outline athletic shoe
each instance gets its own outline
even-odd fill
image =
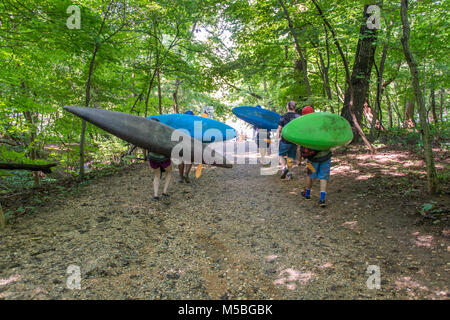
[[[306,195],[306,190],[305,190],[301,192],[302,197],[306,200],[310,200],[310,198],[311,200],[310,195]]]
[[[282,175],[281,173],[280,179],[285,179],[287,174],[289,171],[287,167],[282,170]]]
[[[165,197],[169,197],[169,194],[163,193],[162,192],[162,196]]]
[[[292,179],[292,173],[290,172],[288,172],[286,176],[286,180],[288,180]]]
[[[319,206],[322,207],[326,207],[325,200],[319,200]]]
[[[159,199],[160,198],[156,196],[151,199],[154,201],[158,201]]]
[[[186,183],[190,183],[190,180],[188,176],[184,176],[184,180]]]

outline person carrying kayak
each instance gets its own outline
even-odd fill
[[[183,161],[178,165],[179,177],[180,177],[179,180],[180,183],[187,182],[185,183],[190,183],[189,174],[192,167],[192,163],[186,163]],[[193,111],[189,110],[185,112],[185,114],[190,115],[194,115]]]
[[[282,170],[281,179],[288,179],[288,180],[292,178],[292,173],[288,171],[292,167],[292,163],[297,157],[297,146],[294,144],[284,139],[281,135],[282,128],[288,124],[288,123],[301,115],[295,112],[296,108],[296,101],[289,101],[287,105],[287,112],[280,119],[278,126],[277,133],[278,137],[281,137],[279,144],[279,153]]]
[[[154,196],[152,200],[156,201],[159,200],[159,196],[158,196],[160,180],[164,171],[166,174],[165,183],[163,191],[162,196],[168,197],[168,188],[171,180],[172,174],[172,169],[171,162],[170,158],[160,154],[148,151],[148,157],[150,166],[153,170],[154,174],[153,184],[154,188]],[[157,118],[150,118],[154,121],[161,122]]]
[[[330,177],[331,162],[332,152],[328,150],[321,151],[315,150],[301,146],[300,149],[301,156],[306,159],[307,163],[306,162],[307,170],[306,185],[305,189],[301,193],[302,197],[306,200],[311,200],[310,194],[314,179],[320,179],[320,195],[319,204],[322,208],[326,206],[325,201],[325,197],[326,193],[327,183]],[[302,109],[302,115],[314,112],[313,108],[309,106]]]

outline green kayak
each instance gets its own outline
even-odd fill
[[[282,134],[283,138],[293,143],[316,150],[328,150],[334,147],[347,144],[349,142],[353,139],[353,134],[349,122],[341,116],[336,114],[325,112],[317,112],[313,113],[307,114],[290,121],[282,130]]]

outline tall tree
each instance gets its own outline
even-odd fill
[[[361,21],[360,33],[355,56],[351,78],[351,87],[349,85],[345,94],[344,104],[341,115],[347,119],[350,123],[354,123],[350,110],[350,101],[353,102],[351,107],[356,116],[356,120],[361,123],[365,103],[366,103],[369,90],[370,80],[372,67],[374,63],[374,59],[377,39],[377,28],[368,28],[367,22],[371,14],[369,14],[367,10],[370,5],[365,5],[363,11],[363,17]]]
[[[348,110],[351,119],[348,121],[353,124],[353,126],[361,137],[371,152],[372,153],[376,152],[371,144],[367,139],[361,127],[355,112],[354,111],[354,92],[353,83],[350,76],[349,68],[347,59],[337,38],[336,34],[334,30],[324,15],[322,10],[316,0],[312,0],[317,9],[325,24],[332,34],[333,40],[337,48],[343,62],[345,71],[345,76],[346,82],[348,86],[348,100],[347,104],[344,101],[344,105],[347,105]],[[366,12],[366,6],[363,12]]]
[[[438,181],[434,162],[434,158],[432,148],[430,132],[427,120],[427,115],[425,107],[425,103],[423,93],[419,79],[419,72],[416,60],[410,48],[410,26],[408,20],[408,0],[401,0],[401,19],[403,27],[403,32],[401,40],[405,57],[409,67],[411,75],[413,88],[416,101],[418,107],[420,123],[420,130],[423,142],[425,159],[427,170],[428,193],[436,193],[438,189]]]

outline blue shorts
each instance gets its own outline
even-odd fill
[[[297,145],[289,143],[290,144],[283,143],[281,140],[279,143],[279,156],[286,156],[290,158],[295,159],[297,158]]]
[[[308,162],[312,164],[315,169],[315,172],[310,171],[312,170],[307,169],[307,173],[309,177],[313,179],[317,178],[321,180],[329,180],[330,176],[331,160],[331,158],[323,162],[313,162],[308,160]]]

